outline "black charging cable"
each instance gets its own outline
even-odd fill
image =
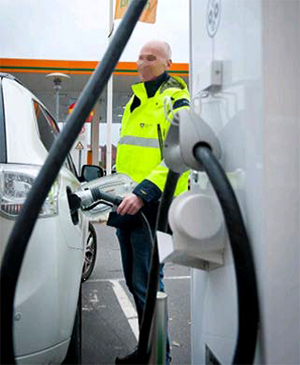
[[[21,267],[27,246],[35,224],[42,206],[59,172],[85,121],[108,81],[115,68],[120,57],[148,0],[132,0],[114,36],[107,49],[103,58],[90,78],[79,98],[73,111],[68,117],[64,128],[53,144],[46,160],[30,191],[23,207],[10,235],[5,251],[2,262],[0,276],[0,285],[2,294],[0,300],[0,359],[2,364],[15,364],[13,341],[13,316],[15,291]]]
[[[141,364],[148,364],[151,350],[151,326],[154,315],[158,288],[159,284],[159,276],[160,266],[156,233],[158,230],[162,232],[167,232],[168,228],[168,211],[173,199],[177,184],[180,174],[176,173],[171,170],[169,170],[159,207],[155,230],[153,234],[153,247],[152,251],[150,269],[147,288],[146,302],[144,308],[142,321],[140,331],[137,353],[138,358],[136,363]]]
[[[197,161],[201,163],[210,180],[220,202],[224,217],[233,255],[237,286],[238,306],[238,333],[236,346],[232,364],[252,364],[254,360],[258,332],[259,318],[259,309],[257,284],[253,256],[248,236],[238,202],[230,183],[224,171],[208,146],[199,145],[194,148],[194,155]]]

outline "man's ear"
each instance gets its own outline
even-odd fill
[[[168,60],[167,61],[167,68],[165,69],[169,70],[171,68],[172,64],[172,60],[170,59]]]

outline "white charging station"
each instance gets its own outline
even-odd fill
[[[253,250],[258,284],[260,312],[260,328],[255,360],[256,364],[295,364],[300,362],[299,345],[300,341],[299,322],[300,315],[299,302],[299,135],[299,75],[300,53],[299,29],[300,19],[299,1],[295,0],[190,0],[190,91],[201,117],[213,130],[221,144],[223,168],[236,184],[232,183],[241,207]],[[226,241],[223,265],[211,271],[193,269],[192,282],[192,364],[217,363],[226,364],[232,361],[237,333],[237,310],[235,278],[230,247]],[[220,81],[211,70],[222,63]],[[199,178],[192,191],[201,189]]]

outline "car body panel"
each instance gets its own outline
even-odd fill
[[[64,358],[65,355],[69,346],[70,340],[68,340],[52,347],[27,356],[22,356],[17,358],[17,363],[20,365],[25,365],[34,364],[38,365],[45,364],[45,359],[47,359],[47,363],[50,364],[56,364],[60,363],[62,358]]]
[[[88,219],[79,211],[79,222],[75,226],[71,218],[67,196],[67,187],[73,191],[79,188],[80,184],[70,164],[66,161],[57,178],[58,188],[58,213],[48,217],[41,217],[37,220],[28,245],[24,258],[16,290],[14,317],[14,337],[15,355],[18,363],[55,363],[62,362],[66,354],[73,328],[80,289],[82,270],[85,253],[85,247],[88,235]],[[6,134],[6,163],[0,164],[0,172],[10,169],[20,172],[35,170],[37,174],[49,154],[40,137],[34,106],[34,101],[45,107],[31,92],[15,80],[3,77],[1,81],[4,111],[1,121],[2,127]],[[5,247],[16,220],[0,214],[0,262],[2,259]],[[0,199],[1,197],[1,183],[0,185]]]

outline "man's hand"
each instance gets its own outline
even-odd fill
[[[118,206],[117,211],[118,214],[123,215],[127,214],[132,215],[136,214],[144,205],[144,203],[142,199],[136,195],[132,193],[131,193],[123,199],[122,203]]]

